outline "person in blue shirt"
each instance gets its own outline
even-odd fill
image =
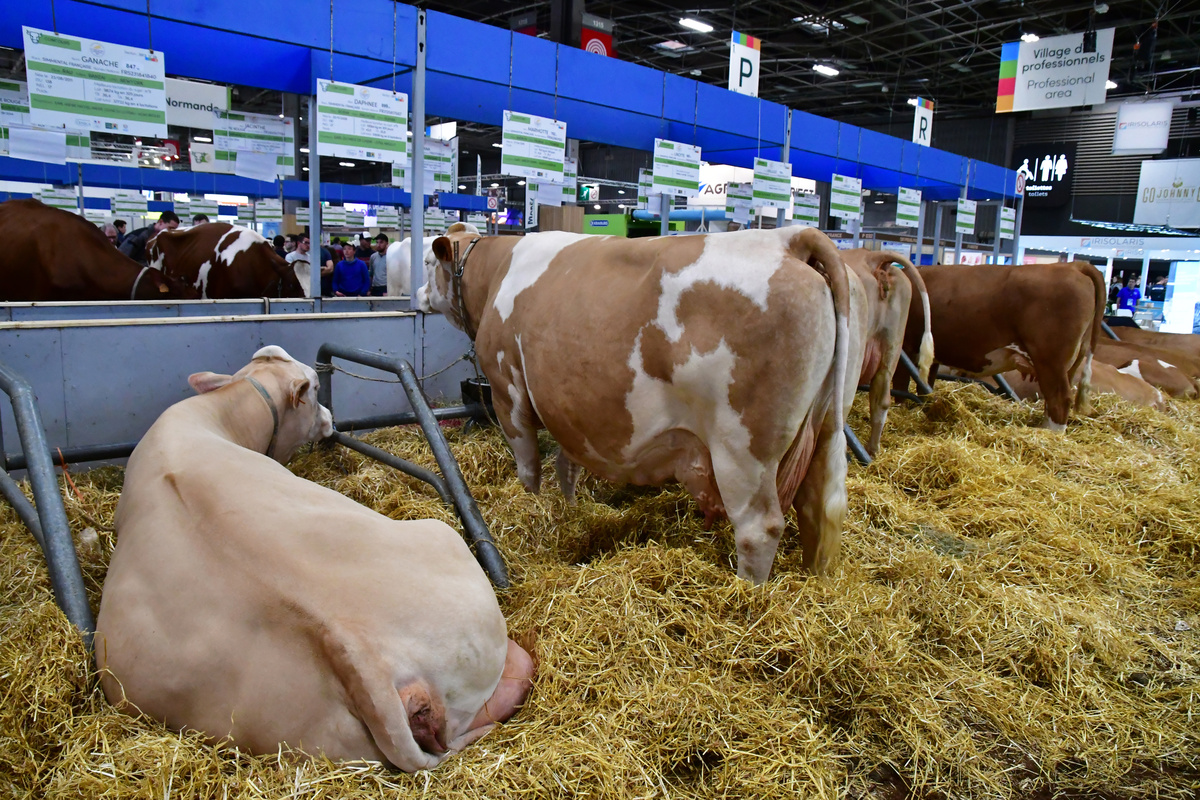
[[[335,266],[332,283],[333,292],[336,297],[357,297],[368,296],[370,289],[370,274],[367,265],[355,256],[355,247],[353,243],[348,242],[343,245],[343,260]]]
[[[1137,285],[1137,278],[1132,278],[1128,280],[1126,287],[1121,289],[1118,298],[1118,310],[1124,309],[1131,311],[1135,311],[1138,303],[1141,298],[1141,292]]]

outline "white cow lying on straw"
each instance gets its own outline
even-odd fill
[[[533,664],[526,652],[506,638],[506,625],[487,579],[457,532],[437,520],[395,522],[337,493],[291,474],[283,465],[301,446],[332,434],[331,413],[316,402],[316,374],[276,346],[259,349],[251,363],[232,376],[197,372],[188,381],[201,394],[172,406],[152,426],[130,458],[116,518],[117,540],[97,621],[96,656],[107,698],[122,709],[158,719],[174,729],[195,729],[254,753],[274,753],[281,744],[336,759],[381,759],[407,771],[431,768],[512,715],[528,693]]]

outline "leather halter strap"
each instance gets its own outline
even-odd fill
[[[267,404],[272,416],[273,422],[273,430],[266,454],[269,458],[274,458],[274,452],[279,426],[279,416],[277,406],[265,388],[256,379],[251,376],[247,376],[246,379],[258,392]]]
[[[452,274],[453,282],[453,289],[457,301],[458,309],[465,332],[473,342],[476,334],[467,316],[462,287],[462,279],[465,268],[466,261],[476,244],[480,241],[481,237],[474,236],[463,253],[459,256],[459,241],[453,243],[454,263]]]
[[[144,275],[149,270],[149,266],[143,266],[137,276],[133,283],[130,295],[130,300],[136,299],[136,292],[140,282]]]

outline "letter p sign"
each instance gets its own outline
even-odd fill
[[[758,93],[760,68],[760,50],[761,44],[758,39],[733,31],[731,44],[728,86],[729,90],[757,97]]]

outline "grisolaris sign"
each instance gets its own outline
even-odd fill
[[[35,125],[164,138],[167,134],[164,54],[159,52],[60,34],[23,26],[31,121]]]
[[[407,135],[408,101],[407,95],[379,89],[330,81],[318,81],[317,91],[318,153],[322,155],[382,162],[401,163],[407,159]]]

